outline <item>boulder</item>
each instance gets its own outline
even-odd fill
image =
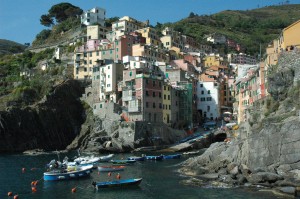
[[[278,190],[284,193],[294,195],[296,194],[296,188],[291,186],[287,187],[280,187]]]
[[[269,172],[259,172],[259,173],[248,175],[250,176],[246,177],[249,182],[253,184],[268,182],[269,183],[273,183],[277,181],[278,180],[282,180],[283,178],[283,177],[277,174]]]

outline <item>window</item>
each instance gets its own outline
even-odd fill
[[[207,101],[212,101],[212,97],[207,97]]]
[[[200,87],[203,87],[203,84],[200,84]]]
[[[84,72],[87,72],[87,68],[85,66],[84,68]]]
[[[153,104],[153,108],[156,108],[156,106],[154,102]]]
[[[149,107],[149,103],[147,101],[146,103],[146,108],[148,108]]]
[[[210,106],[207,106],[207,112],[210,112]]]
[[[107,78],[110,78],[110,75],[108,75]]]
[[[108,66],[108,69],[110,69],[110,66]]]
[[[105,55],[105,51],[102,51],[102,54]]]
[[[159,108],[162,109],[162,105],[163,104],[159,103]]]
[[[89,64],[92,64],[92,60],[89,60]]]
[[[162,96],[160,91],[159,94],[159,98],[163,97]]]
[[[148,79],[146,79],[146,85],[148,85]]]
[[[155,86],[156,82],[154,79],[152,82],[153,88]]]
[[[164,86],[164,90],[166,90],[166,86]]]
[[[130,78],[132,75],[132,71],[130,71],[129,74]]]
[[[169,110],[171,110],[171,105],[169,105]]]
[[[204,91],[201,91],[201,94],[204,94]]]
[[[149,92],[147,90],[146,92],[146,96],[149,96]]]
[[[208,94],[211,94],[210,90],[208,90]]]
[[[201,97],[203,98],[200,98],[200,101],[205,101],[205,97]]]
[[[99,56],[99,51],[98,52],[97,50],[96,55]]]
[[[89,56],[92,57],[92,52],[90,52]]]
[[[100,108],[102,108],[102,104],[100,104]]]
[[[168,95],[168,100],[170,100],[170,95]]]
[[[107,84],[107,87],[110,87],[110,84]]]
[[[166,95],[164,95],[164,99],[166,100]]]
[[[155,92],[152,92],[152,96],[155,97]]]

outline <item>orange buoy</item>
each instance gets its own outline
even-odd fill
[[[109,172],[108,174],[109,178],[111,176],[111,172]]]
[[[31,184],[31,186],[34,186],[35,181],[32,181]]]
[[[36,181],[34,181],[33,185],[36,186],[37,186],[38,182],[38,180]]]
[[[36,192],[37,191],[36,187],[32,187],[32,192]]]
[[[26,169],[24,168],[22,168],[22,173],[25,173]]]
[[[72,188],[71,192],[72,190],[72,193],[74,193],[76,192],[76,188]]]
[[[14,199],[18,199],[18,195],[16,195],[15,194]]]
[[[11,196],[14,194],[12,192],[7,192],[9,193],[6,195]]]
[[[121,175],[118,173],[116,177],[119,181],[121,179]]]

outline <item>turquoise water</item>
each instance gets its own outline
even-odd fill
[[[95,190],[91,185],[92,181],[103,181],[115,179],[115,173],[110,178],[104,173],[99,173],[95,170],[90,177],[82,179],[69,181],[51,182],[43,182],[42,180],[45,164],[58,157],[53,154],[50,155],[27,156],[23,155],[4,155],[0,156],[0,198],[8,198],[7,193],[11,191],[14,195],[18,194],[20,199],[62,199],[66,198],[75,199],[162,199],[194,199],[205,198],[209,199],[214,198],[230,199],[234,198],[249,199],[260,198],[269,199],[276,197],[269,193],[239,188],[233,189],[222,189],[202,188],[191,186],[182,185],[179,181],[187,179],[174,171],[179,168],[179,164],[187,158],[184,157],[178,160],[148,161],[138,162],[130,166],[126,166],[125,170],[120,172],[122,179],[131,178],[137,178],[142,177],[143,181],[138,187],[126,188],[119,188]],[[40,180],[37,186],[37,192],[32,193],[31,188],[31,181]],[[133,154],[117,154],[116,159],[126,158]],[[76,194],[71,191],[73,187],[77,187]],[[26,172],[22,173],[22,168],[26,168]],[[70,158],[75,154],[68,154]],[[62,159],[65,155],[61,155]]]

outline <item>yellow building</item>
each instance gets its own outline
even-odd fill
[[[141,36],[146,38],[146,44],[151,44],[155,46],[159,46],[160,47],[162,45],[160,39],[160,37],[158,35],[156,30],[150,27],[145,27],[147,28],[143,28],[135,31],[138,32],[142,34],[143,35]]]
[[[282,34],[283,39],[282,46],[283,49],[290,49],[291,46],[295,47],[300,48],[300,19],[289,26],[283,29]]]
[[[170,124],[171,122],[171,113],[172,115],[171,109],[172,111],[171,104],[171,96],[172,86],[170,85],[165,84],[163,87],[163,93],[162,91],[163,99],[163,122],[166,124]]]
[[[87,38],[88,40],[93,39],[105,39],[106,37],[107,32],[108,32],[107,28],[102,26],[96,25],[91,25],[87,26]]]
[[[224,65],[223,58],[217,55],[209,55],[205,57],[204,60],[204,66],[206,67],[215,66]]]
[[[115,50],[112,44],[108,42],[104,41],[100,42],[99,40],[88,40],[86,44],[76,49],[75,48],[74,57],[74,79],[78,79],[80,80],[87,79],[91,79],[93,72],[93,66],[97,65],[97,60],[111,59],[115,60]]]

